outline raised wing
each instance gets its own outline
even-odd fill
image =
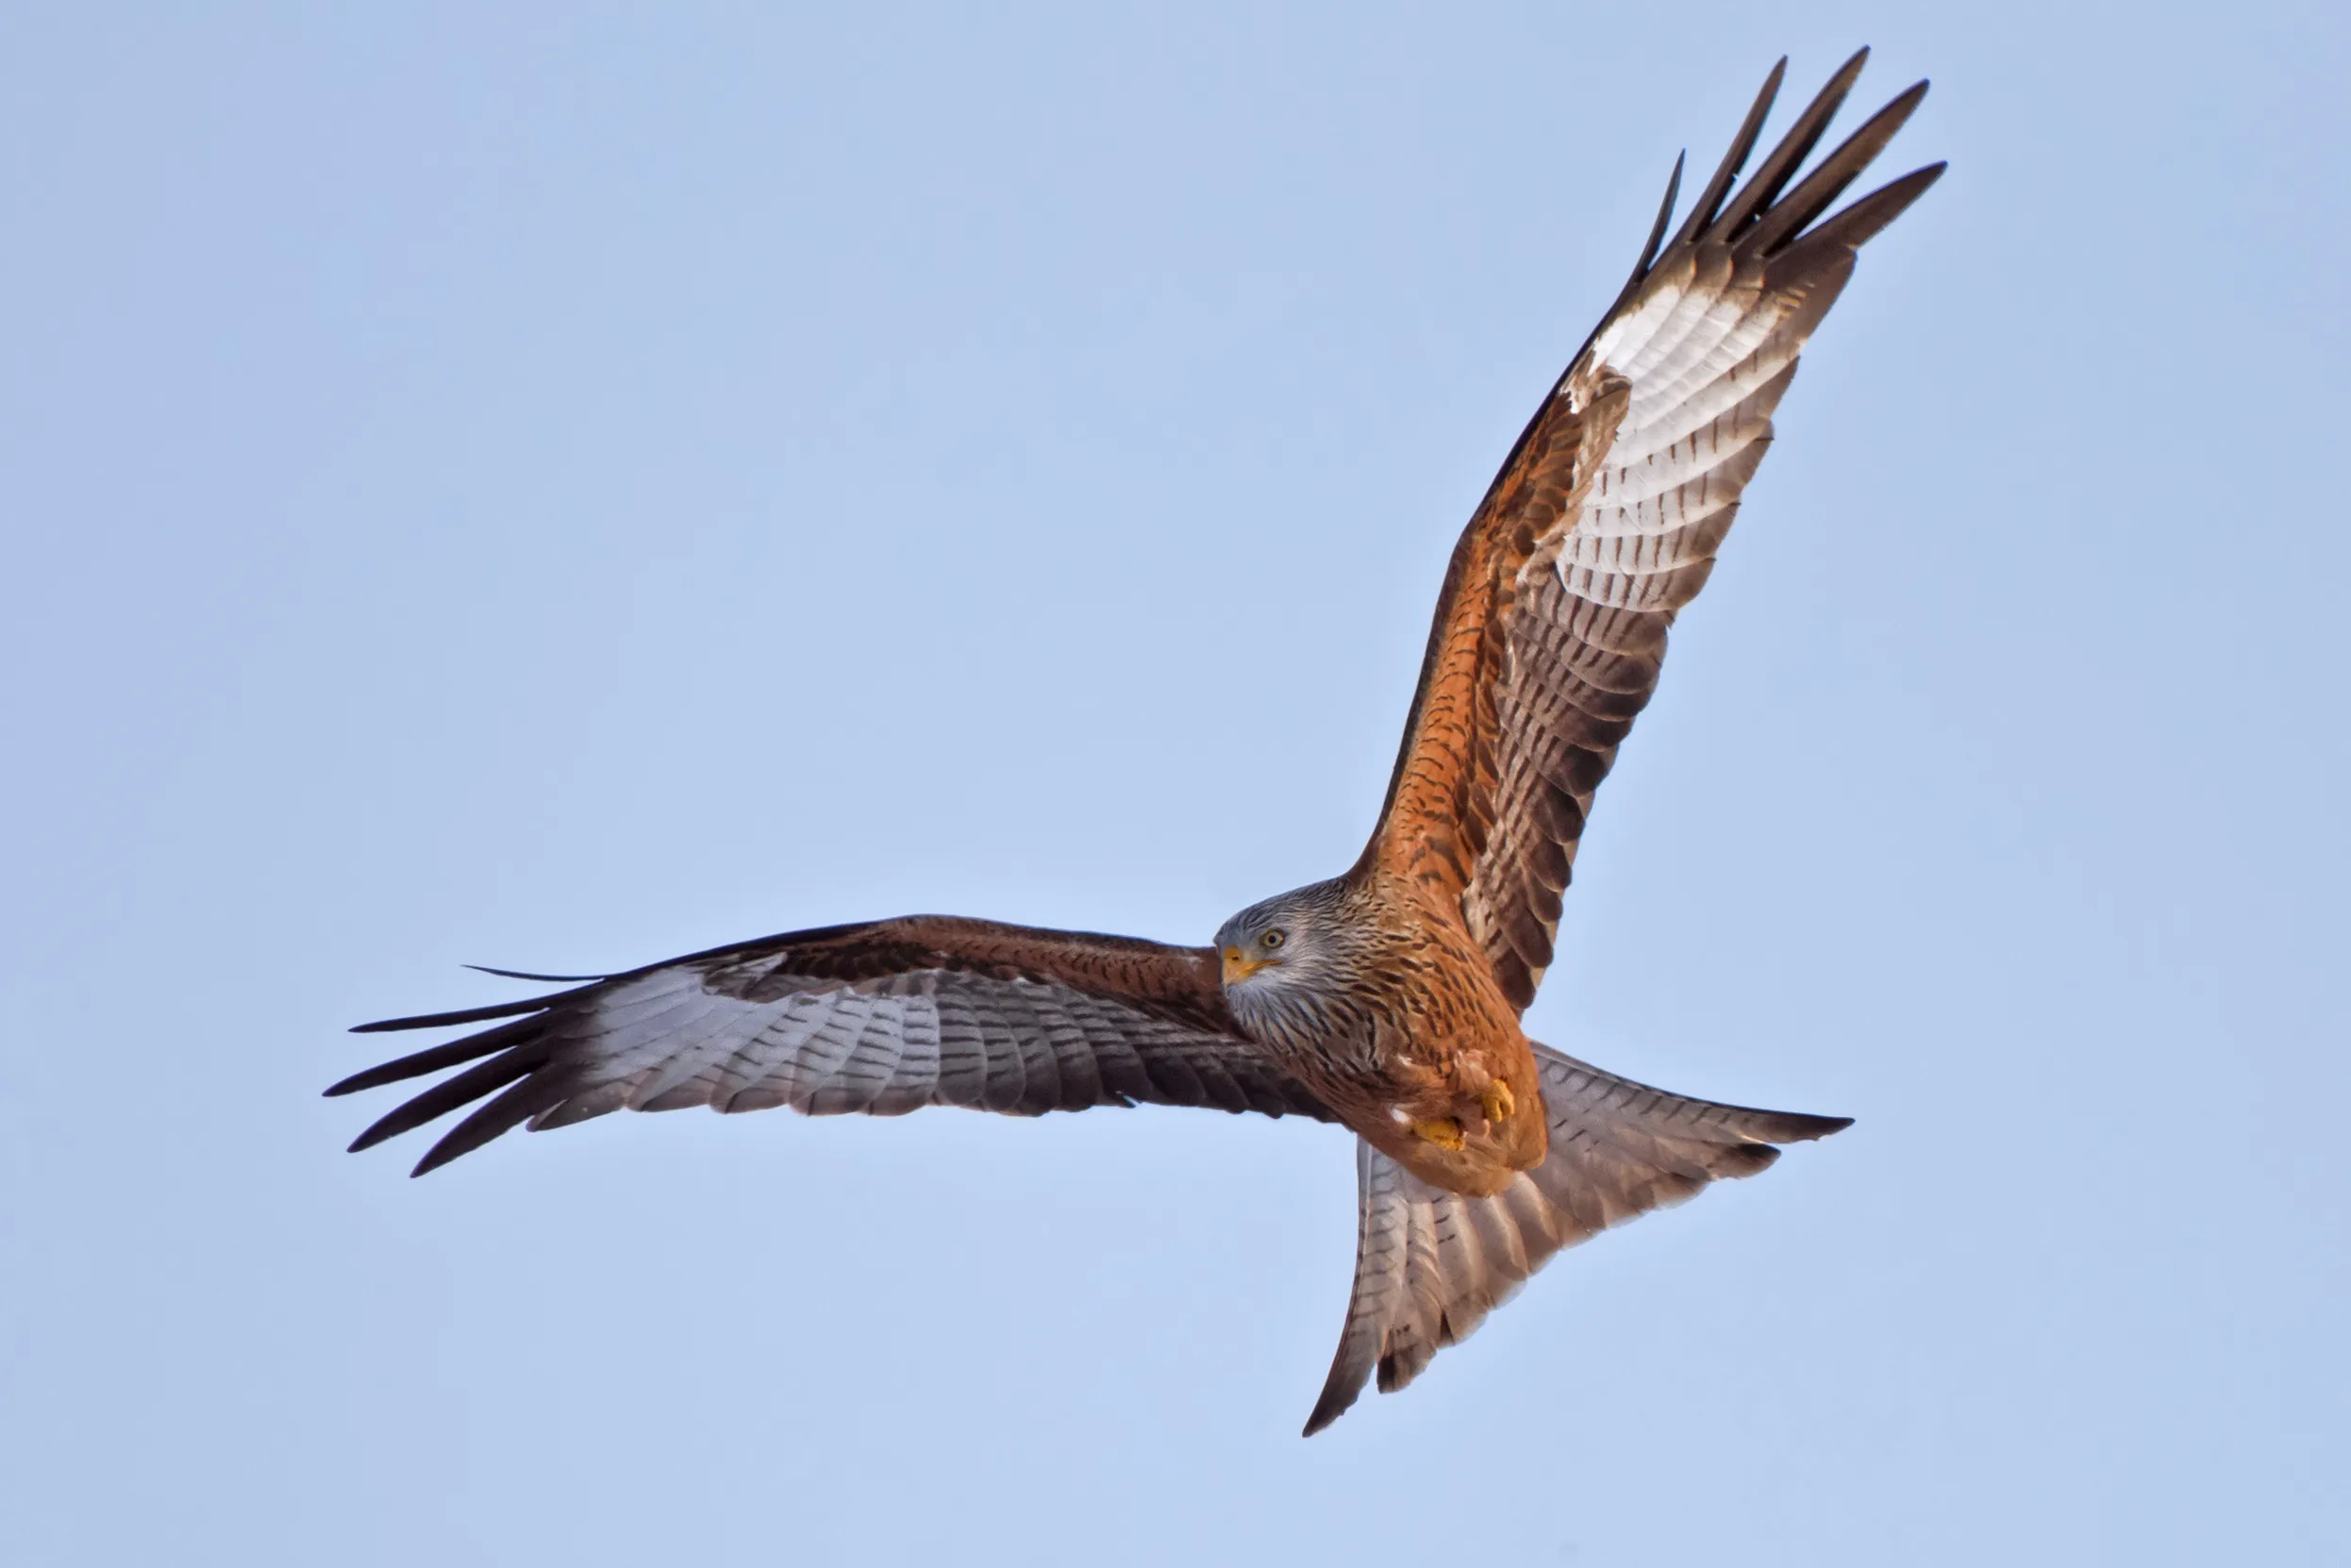
[[[1535,1048],[1551,1130],[1546,1159],[1493,1197],[1470,1198],[1430,1188],[1359,1138],[1359,1246],[1356,1276],[1342,1339],[1324,1391],[1304,1430],[1310,1437],[1350,1408],[1375,1372],[1383,1393],[1409,1384],[1440,1349],[1465,1339],[1558,1251],[1654,1209],[1683,1201],[1715,1179],[1751,1176],[1775,1162],[1780,1143],[1824,1137],[1851,1124],[1845,1119],[1757,1110],[1689,1099],[1623,1079],[1542,1046]]]
[[[325,1091],[340,1095],[475,1062],[377,1120],[350,1145],[356,1152],[492,1095],[439,1141],[414,1168],[420,1176],[525,1122],[536,1131],[622,1109],[662,1110],[707,1105],[726,1112],[789,1106],[805,1113],[899,1114],[934,1104],[1022,1114],[1142,1102],[1335,1119],[1313,1095],[1238,1034],[1226,1010],[1212,952],[1117,937],[1035,929],[951,917],[919,916],[783,935],[667,961],[522,1002],[361,1025],[358,1033],[504,1021],[492,1027],[358,1074]]]
[[[1799,181],[1790,183],[1858,77],[1866,50],[1843,66],[1735,195],[1730,189],[1754,147],[1786,67],[1776,66],[1723,162],[1671,241],[1665,238],[1679,183],[1679,164],[1633,279],[1530,423],[1465,530],[1451,562],[1388,802],[1359,873],[1375,867],[1413,879],[1440,902],[1455,901],[1514,1005],[1528,1006],[1551,959],[1561,898],[1593,793],[1655,686],[1674,615],[1698,592],[1772,436],[1771,415],[1793,375],[1799,352],[1849,277],[1858,247],[1896,217],[1941,175],[1941,163],[1910,173],[1817,223],[1908,118],[1926,92],[1923,81],[1893,100]]]

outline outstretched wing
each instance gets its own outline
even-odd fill
[[[1546,1159],[1493,1197],[1471,1198],[1431,1188],[1359,1139],[1359,1245],[1356,1276],[1342,1339],[1324,1390],[1304,1431],[1310,1437],[1349,1409],[1376,1370],[1380,1392],[1394,1392],[1412,1380],[1440,1349],[1465,1339],[1558,1251],[1654,1209],[1683,1201],[1715,1179],[1754,1175],[1777,1159],[1777,1143],[1821,1138],[1850,1125],[1848,1119],[1757,1110],[1689,1099],[1623,1079],[1540,1045],[1535,1051],[1551,1129]]]
[[[1910,173],[1817,223],[1917,108],[1925,82],[1896,97],[1801,180],[1791,182],[1859,75],[1866,50],[1840,70],[1742,188],[1731,193],[1778,88],[1786,61],[1774,69],[1726,158],[1668,242],[1680,165],[1630,283],[1524,433],[1460,539],[1448,572],[1396,771],[1364,864],[1406,876],[1459,910],[1515,1006],[1527,1006],[1551,958],[1562,893],[1593,792],[1655,685],[1674,615],[1698,592],[1772,436],[1771,415],[1793,375],[1799,352],[1849,277],[1858,247],[1890,223],[1940,176],[1941,163]]]
[[[662,1110],[707,1105],[729,1112],[790,1106],[808,1114],[898,1114],[936,1104],[1022,1114],[1142,1102],[1334,1119],[1326,1108],[1238,1033],[1226,1008],[1213,953],[1125,938],[1028,928],[952,917],[918,916],[782,935],[678,959],[521,1002],[361,1026],[358,1033],[504,1021],[492,1027],[360,1073],[325,1091],[336,1096],[475,1062],[383,1116],[350,1145],[356,1152],[492,1095],[429,1149],[413,1172],[419,1176],[526,1122],[535,1131],[621,1109]]]

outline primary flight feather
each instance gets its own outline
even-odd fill
[[[1518,1023],[1552,958],[1561,899],[1595,791],[1656,684],[1673,617],[1699,592],[1765,449],[1800,351],[1850,277],[1858,250],[1939,177],[1934,163],[1830,211],[1920,103],[1925,82],[1901,94],[1798,177],[1861,69],[1866,50],[1841,69],[1742,184],[1786,66],[1776,66],[1719,166],[1672,233],[1680,164],[1629,282],[1533,416],[1462,534],[1450,561],[1388,796],[1369,843],[1348,872],[1243,909],[1204,948],[921,915],[770,937],[584,981],[521,1002],[363,1025],[361,1032],[492,1025],[341,1081],[335,1095],[461,1068],[375,1121],[351,1146],[358,1150],[471,1107],[416,1165],[420,1176],[521,1125],[542,1130],[624,1109],[894,1113],[953,1105],[1016,1114],[1153,1102],[1342,1123],[1358,1135],[1359,1261],[1340,1345],[1308,1433],[1336,1419],[1372,1378],[1399,1389],[1564,1245],[1776,1159],[1779,1144],[1826,1136],[1847,1122],[1696,1101],[1627,1081],[1527,1040]]]

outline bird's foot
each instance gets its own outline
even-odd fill
[[[1496,1125],[1507,1123],[1515,1112],[1515,1097],[1508,1083],[1500,1079],[1494,1079],[1488,1084],[1482,1093],[1480,1103],[1486,1123]]]
[[[1409,1129],[1414,1136],[1450,1151],[1458,1151],[1465,1147],[1465,1136],[1460,1123],[1454,1118],[1445,1117],[1412,1124]]]

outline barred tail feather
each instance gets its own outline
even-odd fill
[[[1689,1098],[1632,1082],[1540,1045],[1535,1050],[1551,1130],[1546,1159],[1496,1196],[1479,1199],[1436,1191],[1359,1139],[1359,1241],[1357,1271],[1345,1322],[1326,1386],[1304,1430],[1310,1437],[1350,1408],[1375,1374],[1382,1393],[1403,1388],[1444,1347],[1464,1339],[1558,1251],[1655,1209],[1684,1201],[1713,1180],[1753,1175],[1776,1161],[1783,1143],[1823,1138],[1850,1125],[1850,1119],[1761,1110]]]

